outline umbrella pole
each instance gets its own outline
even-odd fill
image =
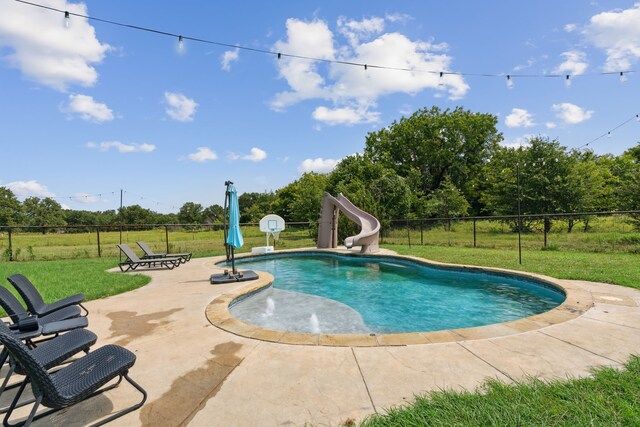
[[[235,266],[235,261],[234,248],[235,247],[231,246],[231,251],[232,269],[232,275],[234,275],[234,277],[237,273]]]

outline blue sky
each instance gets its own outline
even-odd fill
[[[346,2],[278,1],[212,2],[126,1],[118,0],[72,3],[61,0],[32,0],[39,4],[84,15],[222,43],[272,52],[416,70],[412,72],[359,67],[290,58],[186,40],[181,51],[176,38],[73,17],[66,28],[63,14],[9,0],[0,0],[0,185],[10,187],[22,200],[27,196],[53,197],[65,207],[92,210],[117,209],[120,189],[124,189],[124,204],[137,204],[161,212],[176,212],[187,200],[207,205],[223,202],[225,180],[234,180],[239,192],[277,190],[307,171],[328,172],[344,156],[363,151],[366,135],[424,107],[456,108],[496,114],[507,145],[520,144],[533,134],[547,136],[568,147],[580,147],[640,113],[640,73],[628,72],[621,79],[618,72],[637,70],[640,54],[640,4],[632,1],[448,1],[436,2],[357,0]],[[619,154],[640,142],[640,124],[634,120],[589,145],[595,152]],[[552,79],[551,74],[570,75],[570,86],[564,77]],[[510,89],[505,75],[514,75]]]

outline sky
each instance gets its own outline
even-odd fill
[[[367,134],[384,128],[422,108],[463,109],[496,115],[504,145],[518,146],[534,135],[556,139],[564,146],[618,155],[640,142],[640,71],[640,1],[539,0],[535,1],[383,1],[379,0],[323,1],[158,1],[90,0],[80,3],[63,0],[31,0],[62,13],[11,0],[0,0],[0,186],[7,186],[22,200],[31,196],[55,198],[64,208],[94,210],[118,209],[122,189],[124,205],[137,204],[160,213],[177,212],[184,203],[223,204],[226,180],[233,181],[239,193],[274,191],[298,179],[305,171],[328,172],[345,156],[363,152]],[[155,30],[150,32],[79,17],[74,14]],[[64,11],[70,11],[70,19],[65,23]],[[370,65],[344,65],[335,61]]]

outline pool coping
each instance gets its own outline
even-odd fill
[[[443,263],[413,256],[401,255],[387,250],[371,254],[361,254],[341,249],[328,249],[300,248],[302,249],[279,250],[266,255],[282,253],[311,252],[344,254],[367,257],[384,257],[407,260],[430,266],[497,273],[503,273],[542,281],[563,291],[566,297],[563,303],[553,309],[543,313],[507,322],[475,327],[427,332],[415,332],[392,334],[321,334],[289,332],[267,329],[241,320],[231,315],[228,308],[236,300],[269,287],[273,282],[274,278],[270,273],[257,271],[259,278],[255,281],[249,282],[212,300],[206,308],[206,316],[211,324],[225,331],[243,337],[282,344],[299,345],[345,347],[381,347],[454,342],[489,338],[512,335],[540,329],[579,317],[595,304],[591,293],[570,282],[539,274],[499,268]],[[214,269],[225,270],[215,264],[225,260],[224,255],[211,260]],[[257,257],[262,255],[246,254],[236,254],[236,258]]]

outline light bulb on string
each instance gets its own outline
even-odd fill
[[[610,131],[607,133],[607,138],[610,139],[612,138],[612,135]]]
[[[179,35],[178,39],[178,43],[177,50],[178,48],[178,53],[183,53],[184,51],[184,43],[183,36],[181,35]]]
[[[627,77],[628,76],[624,75],[624,72],[620,72],[619,75],[619,79],[621,83],[623,83],[627,81]]]
[[[570,79],[570,75],[567,74],[565,78],[565,86],[568,88],[570,88],[572,83]]]
[[[507,85],[508,89],[512,89],[513,87],[513,81],[510,75],[508,75],[506,76],[507,80]]]
[[[640,122],[640,115],[638,114],[636,114],[635,118],[636,116],[636,121],[639,122]]]
[[[67,30],[70,26],[70,13],[67,11],[65,11],[64,14],[64,18],[63,22],[64,28],[67,28]]]
[[[439,73],[438,86],[443,86],[443,77],[444,73],[442,71],[440,72]]]

